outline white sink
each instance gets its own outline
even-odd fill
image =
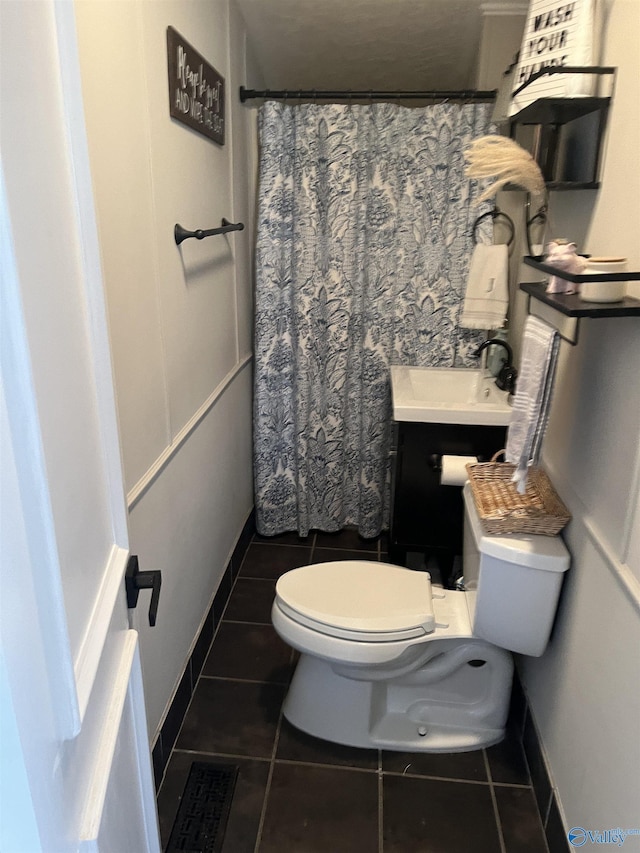
[[[391,366],[391,384],[394,421],[488,425],[508,425],[511,417],[511,407],[508,402],[508,393],[497,388],[495,384],[495,378],[483,370],[458,368],[437,368],[402,366]]]

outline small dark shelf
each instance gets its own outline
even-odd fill
[[[548,190],[555,191],[578,190],[595,190],[599,188],[599,177],[605,133],[611,101],[611,96],[560,97],[538,97],[530,103],[516,99],[530,84],[543,77],[558,75],[608,75],[611,81],[609,95],[612,94],[616,69],[612,67],[594,66],[550,66],[533,73],[511,96],[516,107],[523,103],[523,107],[509,118],[509,136],[529,152],[541,169]]]
[[[579,190],[591,189],[596,190],[600,188],[601,182],[586,181],[582,182],[574,181],[545,181],[545,185],[548,190],[558,191]],[[526,192],[523,188],[514,184],[505,184],[500,191],[515,191]]]
[[[552,266],[531,256],[524,256],[523,260],[525,264],[549,275],[557,276],[563,279],[574,283],[600,281],[635,281],[640,280],[640,272],[634,272],[626,271],[618,273],[602,273],[580,274],[572,274]],[[633,300],[635,303],[639,300]]]
[[[600,181],[595,182],[563,181],[550,181],[545,183],[547,189],[556,191],[577,190],[593,189],[594,190],[598,189],[601,185]]]
[[[549,124],[562,125],[594,112],[608,110],[611,98],[594,97],[562,98],[561,97],[538,99],[510,117],[510,122],[520,124]]]
[[[519,288],[531,296],[568,317],[606,318],[640,316],[640,300],[627,296],[618,302],[606,303],[595,303],[583,301],[578,294],[552,294],[546,293],[546,283],[521,283]],[[594,280],[595,276],[585,276],[581,278],[577,276],[570,280],[575,281],[579,279],[583,281]],[[635,280],[640,279],[640,274],[635,274]],[[625,280],[629,280],[629,276],[625,273]],[[609,280],[618,280],[614,278],[609,277]],[[570,278],[563,273],[564,278]]]

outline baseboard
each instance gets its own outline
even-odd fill
[[[255,514],[252,510],[239,537],[209,609],[194,643],[181,679],[168,708],[152,749],[152,754],[156,791],[159,789],[166,767],[215,634],[216,629],[220,621],[246,551],[255,531]]]
[[[510,715],[510,721],[520,736],[525,754],[536,800],[547,842],[549,853],[569,853],[570,849],[555,790],[539,735],[523,687],[516,669],[514,676]]]

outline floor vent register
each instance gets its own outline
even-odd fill
[[[219,853],[221,852],[238,772],[238,766],[234,765],[209,762],[193,762],[185,787],[166,851],[168,853]]]

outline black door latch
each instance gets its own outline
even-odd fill
[[[128,608],[132,609],[137,606],[139,591],[143,589],[152,589],[149,611],[149,625],[153,627],[156,623],[161,581],[161,570],[139,572],[138,556],[130,556],[128,562],[125,575],[125,584]]]

